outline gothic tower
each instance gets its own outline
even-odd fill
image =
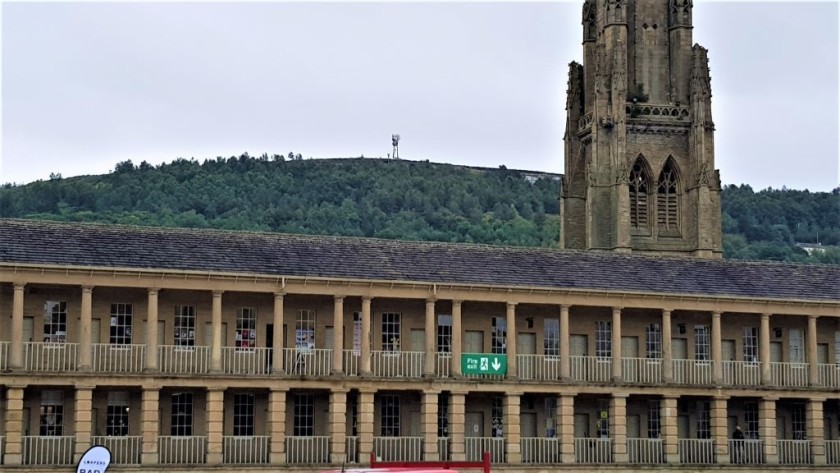
[[[714,149],[709,68],[706,49],[692,42],[692,0],[586,0],[583,7],[583,65],[572,61],[569,72],[565,139],[565,169],[561,192],[561,244],[564,248],[714,257],[722,256],[722,241],[719,176],[714,164]]]

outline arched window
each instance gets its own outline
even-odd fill
[[[659,177],[657,189],[657,217],[659,230],[666,232],[679,232],[679,226],[678,178],[673,160],[669,157]]]
[[[630,224],[632,229],[637,230],[647,230],[649,226],[649,205],[648,201],[649,177],[644,161],[644,159],[641,155],[634,163],[630,172],[629,181],[630,213]]]

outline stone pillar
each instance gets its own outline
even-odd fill
[[[662,309],[662,345],[663,381],[667,383],[673,381],[673,363],[672,340],[671,309]]]
[[[421,427],[424,439],[423,451],[424,456],[423,461],[440,461],[440,455],[438,449],[438,434],[437,430],[438,424],[438,407],[439,391],[423,391],[421,396]]]
[[[272,388],[269,395],[268,422],[268,426],[270,438],[270,464],[277,465],[285,464],[286,460],[285,440],[286,434],[286,412],[287,390],[282,388]]]
[[[452,300],[452,346],[451,369],[451,375],[456,376],[461,376],[461,371],[462,339],[463,339],[462,324],[462,301],[458,300]],[[461,448],[463,452],[463,444]]]
[[[508,302],[506,305],[506,322],[507,326],[506,339],[507,373],[507,378],[512,379],[517,379],[518,377],[517,361],[516,356],[517,352],[516,347],[516,322],[515,313],[516,303]]]
[[[7,388],[6,395],[5,418],[5,433],[4,460],[3,464],[7,466],[20,465],[22,462],[22,433],[24,429],[24,422],[29,420],[23,418],[24,402],[24,392],[25,386],[12,385]]]
[[[616,463],[627,463],[629,459],[627,451],[627,436],[626,411],[627,395],[621,394],[614,394],[610,399],[609,413],[610,429],[611,436],[613,440],[613,461]]]
[[[86,450],[91,446],[92,424],[92,399],[94,386],[87,386],[77,385],[74,398],[75,452],[74,461],[77,463]]]
[[[716,385],[720,385],[723,379],[722,372],[722,352],[721,329],[721,313],[716,311],[712,313],[711,342],[711,351],[713,367],[713,380]]]
[[[80,370],[85,371],[92,369],[92,338],[91,334],[92,316],[92,286],[83,286],[82,290],[79,340],[80,344],[79,349],[79,361],[78,366]]]
[[[812,386],[820,386],[821,384],[819,377],[819,368],[817,354],[817,349],[818,345],[817,341],[818,337],[817,326],[817,316],[811,315],[808,319],[807,350],[807,361],[809,365],[809,381]]]
[[[503,407],[505,440],[507,457],[507,464],[522,464],[521,445],[520,441],[521,435],[521,429],[520,404],[521,398],[519,394],[509,394],[505,394]]]
[[[661,434],[663,441],[663,447],[666,463],[673,464],[679,463],[678,438],[678,396],[663,396],[661,404]]]
[[[776,422],[776,398],[766,398],[759,401],[759,438],[763,439],[765,443],[766,464],[778,464],[779,460],[776,439],[777,441]]]
[[[614,381],[622,381],[622,365],[621,340],[622,335],[621,326],[621,312],[622,308],[618,307],[614,307],[612,310],[612,377]],[[626,450],[626,442],[625,444],[625,452]]]
[[[285,339],[284,341],[283,337],[284,309],[284,298],[285,294],[277,291],[274,295],[273,324],[272,351],[272,372],[275,374],[282,374],[284,371],[283,360]]]
[[[820,398],[813,398],[808,400],[806,408],[806,438],[811,441],[811,448],[812,460],[814,465],[826,465],[824,418],[824,399]]]
[[[453,391],[450,396],[449,417],[448,421],[450,435],[451,461],[465,461],[466,450],[465,447],[465,411],[466,393]]]
[[[770,384],[771,380],[770,349],[770,314],[765,313],[761,315],[760,332],[760,352],[761,374],[761,380],[762,384]]]
[[[360,390],[359,394],[358,417],[359,459],[361,464],[368,465],[370,460],[370,455],[373,450],[374,425],[375,417],[374,411],[375,405],[375,391],[366,391]]]
[[[730,460],[728,449],[728,431],[727,418],[728,410],[727,408],[728,396],[715,396],[710,403],[710,422],[711,434],[714,444],[714,449],[717,463],[729,464]]]
[[[153,465],[157,466],[159,460],[158,443],[160,415],[160,389],[156,387],[152,388],[144,386],[142,395],[141,416],[141,463],[145,465]]]
[[[330,391],[329,410],[329,419],[328,419],[330,439],[330,460],[332,464],[346,464],[348,460],[347,455],[347,444],[346,440],[347,434],[347,390],[343,389],[334,389]]]
[[[570,342],[569,319],[569,310],[570,306],[566,305],[561,305],[560,310],[560,369],[561,379],[565,380],[569,380],[571,376],[570,367]]]
[[[211,372],[218,373],[222,371],[222,297],[223,291],[212,291],[212,320],[211,318],[213,338],[211,349],[211,363],[210,368]]]
[[[211,388],[207,390],[206,409],[207,442],[206,447],[207,452],[206,461],[207,465],[221,465],[223,462],[223,438],[224,416],[224,388]]]
[[[15,283],[14,288],[12,314],[10,363],[9,364],[12,369],[19,369],[23,367],[23,343],[31,340],[23,340],[24,292],[25,284],[21,284]]]
[[[371,303],[372,299],[369,297],[362,297],[362,324],[361,342],[360,375],[363,376],[371,376]]]
[[[431,298],[426,300],[425,325],[425,340],[424,375],[428,377],[434,377],[436,370],[436,361],[437,357],[435,340],[436,336],[435,304],[435,300]]]
[[[148,289],[147,321],[146,326],[146,371],[158,371],[158,347],[157,343],[158,333],[158,305],[159,293],[157,289]]]
[[[561,454],[561,462],[565,464],[570,464],[575,462],[575,458],[574,439],[575,435],[574,430],[574,395],[560,395],[558,398],[557,408],[558,436],[560,444]]]
[[[334,296],[334,303],[333,326],[332,375],[339,375],[343,373],[343,356],[344,312],[344,305],[343,307],[344,296]]]

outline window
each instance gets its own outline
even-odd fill
[[[46,343],[65,343],[67,334],[67,302],[47,301],[44,307],[43,319],[44,325],[43,341]]]
[[[171,436],[193,436],[193,393],[177,393],[172,395],[171,402]]]
[[[708,361],[711,359],[710,352],[710,327],[707,325],[695,325],[695,361]]]
[[[795,404],[791,406],[791,423],[793,439],[796,440],[807,440],[806,431],[806,410],[804,404]]]
[[[505,317],[492,317],[491,336],[491,353],[496,354],[506,354],[507,321]]]
[[[707,439],[711,438],[710,415],[710,402],[706,400],[697,401],[697,439]]]
[[[314,394],[296,394],[294,397],[293,424],[293,436],[314,436]]]
[[[657,210],[658,224],[660,231],[671,232],[678,232],[679,228],[678,221],[679,217],[677,191],[677,177],[673,161],[669,158],[665,166],[660,175],[657,190]]]
[[[544,348],[546,356],[556,357],[560,355],[560,332],[559,319],[545,319],[544,324]]]
[[[649,177],[643,162],[644,158],[640,156],[634,164],[629,177],[630,219],[631,228],[635,230],[647,230],[649,225],[648,220],[649,205],[648,204],[648,189]]]
[[[504,437],[503,418],[504,411],[503,408],[503,397],[493,397],[492,400],[492,437],[496,438],[500,438]]]
[[[652,359],[662,359],[662,336],[661,325],[658,323],[651,323],[646,325],[646,350],[647,358]]]
[[[361,356],[362,331],[362,312],[353,312],[353,356]]]
[[[399,396],[386,394],[381,396],[381,404],[382,408],[381,417],[381,435],[387,437],[396,437],[400,436],[400,401]]]
[[[42,391],[41,396],[39,436],[63,436],[63,411],[64,403],[63,392],[59,391]]]
[[[315,335],[316,313],[314,310],[300,310],[298,313],[296,322],[295,335],[296,339],[295,344],[297,351],[307,351],[315,348]]]
[[[790,363],[805,363],[804,331],[800,329],[790,329],[789,332],[790,354]]]
[[[840,331],[836,331],[835,334],[835,364],[836,364],[840,365]]]
[[[449,403],[450,397],[448,392],[443,392],[438,395],[438,437],[449,437],[448,425]]]
[[[744,327],[743,335],[743,339],[744,361],[746,362],[755,363],[759,361],[758,352],[758,327]]]
[[[648,439],[656,439],[661,437],[661,407],[660,400],[657,399],[648,401]]]
[[[437,330],[437,353],[451,353],[452,349],[452,316],[441,314],[438,315]]]
[[[129,435],[129,396],[127,392],[113,392],[108,392],[106,428],[106,435],[111,436],[125,436]]]
[[[195,344],[195,328],[196,318],[194,306],[175,306],[174,327],[174,345],[181,347],[193,347]]]
[[[549,438],[553,438],[557,436],[557,397],[547,397],[545,401],[546,431],[545,435]]]
[[[400,313],[382,313],[382,350],[386,352],[400,352]]]
[[[612,341],[611,322],[603,321],[596,321],[596,357],[602,357],[607,358],[611,357],[611,345]]]
[[[242,393],[238,393],[233,395],[233,436],[254,436],[255,397],[254,394]]]
[[[596,402],[597,408],[596,431],[597,438],[609,438],[609,399],[597,399]]]
[[[130,345],[132,342],[132,324],[133,308],[132,304],[116,303],[111,305],[110,326],[110,344],[115,345]]]
[[[745,438],[750,439],[757,439],[759,431],[759,408],[757,402],[746,402],[744,405],[745,431]]]
[[[240,350],[250,350],[256,346],[256,309],[252,308],[240,308],[237,313],[236,326],[236,347]]]

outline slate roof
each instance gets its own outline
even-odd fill
[[[617,254],[613,253],[427,242],[414,242],[359,238],[185,229],[158,228],[0,219],[0,264],[33,264],[125,268],[138,268],[255,274],[293,277],[297,276],[464,285],[486,285],[506,287],[537,287],[551,289],[578,289],[774,299],[840,302],[840,266],[802,265]]]

